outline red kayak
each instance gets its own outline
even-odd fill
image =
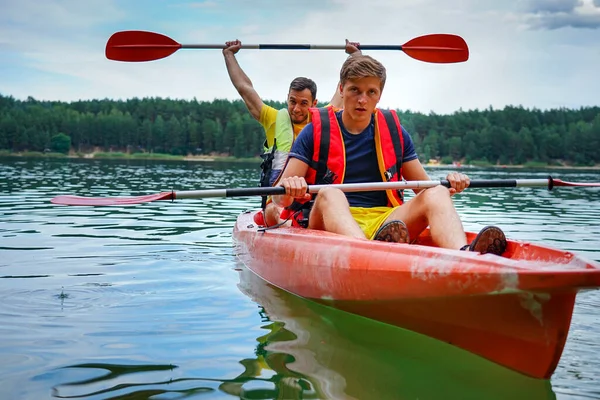
[[[290,227],[261,231],[254,221],[254,211],[239,215],[233,233],[237,255],[251,271],[273,285],[299,296],[343,310],[412,330],[454,345],[529,376],[546,379],[552,375],[560,358],[568,333],[577,291],[600,287],[600,265],[569,252],[538,245],[509,240],[507,250],[501,257],[437,248],[426,230],[413,245],[397,244],[356,239],[327,232]],[[467,233],[469,242],[475,233]]]

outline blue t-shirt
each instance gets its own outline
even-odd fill
[[[343,137],[346,154],[346,167],[344,183],[354,183],[381,182],[382,180],[378,165],[374,136],[375,132],[375,121],[373,116],[369,125],[362,133],[354,135],[348,132],[342,124],[342,111],[337,111],[336,115]],[[294,142],[289,156],[309,164],[313,158],[314,148],[313,124],[309,123],[300,133]],[[345,192],[350,205],[354,207],[366,207],[387,206],[387,200],[386,191],[370,191],[366,192]],[[417,156],[412,139],[407,131],[402,128],[404,146],[403,157],[403,163],[414,160]]]

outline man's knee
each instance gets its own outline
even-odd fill
[[[330,202],[342,200],[346,200],[345,194],[339,189],[330,187],[326,187],[318,191],[317,202],[320,198],[322,202]]]
[[[273,204],[272,202],[267,204],[264,212],[265,216],[265,219],[267,226],[271,226],[276,224],[280,222],[279,219],[281,212],[281,208],[274,203]]]
[[[325,187],[327,188],[320,189],[317,196],[313,208],[321,210],[327,207],[338,207],[349,206],[346,198],[344,192],[336,188]]]
[[[430,188],[421,193],[423,195],[420,200],[422,201],[427,208],[432,208],[445,207],[449,204],[452,204],[450,193],[449,189],[443,186],[435,186],[437,187]]]

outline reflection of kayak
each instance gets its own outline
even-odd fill
[[[403,245],[354,239],[326,232],[291,228],[281,228],[260,232],[253,220],[253,211],[238,216],[233,233],[238,255],[250,270],[269,282],[292,293],[347,311],[415,331],[450,343],[535,378],[549,378],[558,364],[568,332],[577,290],[600,287],[600,265],[568,252],[511,240],[503,257],[442,249],[433,246],[427,231],[419,237],[416,245]],[[469,241],[475,234],[468,233]]]
[[[268,364],[278,376],[274,381],[285,382],[286,377],[304,381],[302,393],[297,393],[293,398],[362,399],[396,399],[401,398],[442,399],[555,399],[549,381],[534,379],[512,371],[465,351],[420,334],[347,313],[306,300],[272,286],[245,268],[240,268],[240,290],[262,306],[271,323],[262,327],[272,332],[259,338],[267,354],[266,359],[274,359]],[[276,361],[288,359],[285,364]]]

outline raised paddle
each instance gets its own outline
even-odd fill
[[[106,57],[111,60],[133,62],[151,61],[167,57],[180,49],[224,49],[225,44],[181,44],[162,34],[145,31],[121,31],[113,34],[109,39],[106,45]],[[417,37],[401,45],[359,45],[360,50],[398,50],[417,60],[433,63],[455,63],[467,61],[469,56],[468,46],[462,37],[450,34],[431,34]],[[249,49],[272,50],[330,50],[345,49],[345,45],[280,44],[243,44],[242,48]]]
[[[270,187],[241,188],[233,189],[214,189],[183,191],[173,191],[141,196],[129,197],[87,197],[67,195],[62,195],[51,199],[51,203],[65,205],[99,206],[140,204],[160,200],[168,200],[198,198],[259,196],[276,195],[284,194],[285,190],[282,186]],[[309,185],[308,189],[309,193],[315,193],[326,187],[338,188],[344,192],[351,192],[385,190],[413,189],[428,188],[441,185],[451,187],[447,180],[439,181],[408,181],[321,185]],[[546,187],[550,190],[554,187],[600,187],[600,183],[587,183],[567,182],[550,177],[543,179],[487,180],[471,180],[469,188],[531,187]]]

